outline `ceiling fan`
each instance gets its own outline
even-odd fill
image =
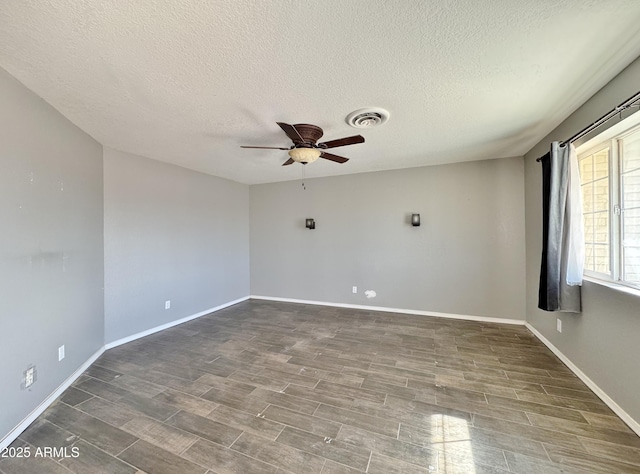
[[[241,148],[274,149],[283,150],[287,150],[290,157],[287,161],[283,163],[283,166],[292,164],[296,162],[303,164],[314,162],[319,158],[322,158],[339,163],[345,163],[349,159],[324,151],[328,149],[355,144],[362,143],[366,140],[360,135],[352,136],[320,143],[316,143],[323,135],[323,131],[319,126],[308,124],[298,124],[292,125],[280,122],[277,123],[294,144],[288,148],[282,147],[248,146],[241,146]]]

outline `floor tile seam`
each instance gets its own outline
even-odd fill
[[[319,380],[323,380],[321,378],[317,378],[304,375],[297,373],[289,373],[280,371],[276,368],[264,366],[261,366],[263,370],[261,370],[261,372],[255,375],[259,375],[266,376],[261,374],[265,370],[270,370],[274,372],[278,372],[283,377],[282,381],[287,383],[289,384],[294,382],[283,380],[287,377],[295,376],[298,377],[305,377],[307,378],[316,380],[316,385]]]
[[[227,448],[232,449],[232,447],[238,440],[246,431],[244,429],[235,439],[232,443],[227,446]],[[241,451],[235,450],[236,451],[240,452]]]
[[[60,429],[68,432],[80,438],[81,436],[58,424],[46,417],[46,410],[43,414],[44,415],[44,420]],[[112,424],[102,420],[88,413],[78,410],[81,413],[106,424],[117,429],[121,430],[121,428]],[[65,403],[59,400],[58,403],[62,403],[72,409],[77,410],[76,408]],[[72,426],[77,422],[74,422],[69,425]]]
[[[52,460],[57,463],[56,464],[70,473],[75,474],[75,471],[73,471],[69,468],[63,464],[58,460],[52,458],[48,458]],[[136,468],[132,466],[135,470]],[[119,460],[123,462],[125,461]],[[128,464],[127,462],[126,464]]]
[[[307,454],[308,454],[320,457],[337,463],[348,467],[352,469],[358,469],[356,467],[341,463],[330,458],[328,458],[319,454],[317,454],[305,449],[290,445],[291,444],[284,443],[276,439],[275,442],[278,443],[282,444],[286,446],[291,447]],[[298,429],[300,428],[290,427],[296,429],[294,430],[302,431],[306,433],[310,433],[303,430]],[[371,454],[371,450],[369,450],[370,452],[370,456]],[[316,436],[320,436],[318,435],[313,435]]]
[[[394,366],[383,364],[376,364],[374,365],[379,365],[383,367],[386,367],[400,370],[402,371],[406,370],[407,371],[411,371],[418,372],[418,374],[414,376],[419,376],[423,374],[427,376],[437,376],[437,374],[433,372],[425,371],[417,369],[412,368],[408,368],[400,366]],[[369,370],[375,373],[382,373],[384,374],[386,372],[381,372],[380,370],[376,370],[376,367],[371,367]]]
[[[130,464],[120,457],[125,451],[132,447],[137,443],[140,441],[144,441],[137,437],[136,436],[136,440],[128,446],[123,449],[115,455],[110,455],[112,456],[130,465]],[[135,469],[139,469],[138,468],[134,466]],[[86,440],[83,441],[87,442]]]
[[[514,389],[505,387],[500,387],[488,384],[488,386],[482,389],[474,390],[468,388],[464,388],[456,385],[449,385],[456,389],[469,391],[472,392],[481,393],[485,395],[485,401],[487,395],[500,396],[505,397],[503,398],[518,399]],[[513,391],[513,397],[503,394],[508,390]],[[466,382],[469,383],[469,381]]]
[[[612,418],[618,421],[623,425],[622,429],[618,428],[608,428],[604,426],[598,426],[594,424],[586,417],[588,424],[595,429],[608,429],[612,431],[629,434],[635,434],[635,432],[630,428],[616,415],[610,415],[591,412],[583,411],[583,415],[597,415]]]
[[[583,440],[588,439],[588,438],[580,436],[577,436],[581,446],[585,449],[585,452],[592,455],[591,451],[589,449],[585,444],[583,441]],[[611,444],[615,444],[616,446],[620,446],[614,443],[613,443]]]
[[[346,423],[319,417],[317,417],[318,419],[329,422],[338,424],[340,425],[334,437],[329,436],[325,436],[325,434],[319,433],[315,433],[300,427],[280,422],[278,422],[285,425],[282,431],[287,427],[299,431],[315,436],[322,436],[330,440],[338,440],[337,438],[340,433],[345,425],[353,428],[360,429],[365,431],[369,431],[373,434],[386,437],[390,439],[396,439],[383,434],[378,433]]]
[[[484,399],[485,402],[488,406],[489,404],[489,403],[486,392],[482,392]]]
[[[272,467],[276,468],[276,470],[281,469],[280,467],[268,462],[240,451],[239,449],[233,448],[233,446],[238,439],[244,434],[244,430],[243,433],[236,438],[236,440],[229,446],[225,448],[254,460],[268,465]],[[327,459],[323,456],[314,453],[308,452],[294,446],[289,445],[284,443],[278,442],[276,438],[273,442],[304,453],[324,460],[323,469]],[[299,431],[304,431],[303,429]],[[259,434],[255,436],[260,436]]]
[[[336,436],[336,441],[338,436],[342,430],[342,428],[346,426],[354,429],[359,430],[365,431],[371,433],[372,435],[379,436],[383,437],[391,441],[398,441],[399,443],[413,445],[411,446],[425,447],[401,440],[396,437],[391,436],[383,433],[373,431],[369,429],[347,423],[341,423],[341,427]],[[400,422],[398,422],[398,434],[400,430]],[[298,429],[300,428],[295,428]]]
[[[592,428],[594,431],[607,430],[623,434],[632,435],[637,438],[639,437],[635,432],[631,431],[625,431],[615,430],[611,428],[606,428],[592,425],[585,417],[585,424],[578,421],[566,420],[563,418],[559,418],[557,419],[562,420],[571,423],[575,423],[585,428]],[[581,435],[577,435],[568,431],[561,431],[557,429],[551,428],[546,428],[531,422],[531,426],[567,435],[579,436],[583,436],[586,438],[602,441],[597,438],[592,438],[591,436]],[[557,418],[550,415],[545,415],[538,413],[528,412],[529,414],[539,416],[545,416],[549,418]],[[584,413],[581,410],[580,413]]]
[[[529,426],[535,426],[532,422],[530,417],[530,413],[525,411],[524,413],[529,423]]]
[[[362,390],[365,396],[368,392],[374,392],[369,394],[371,395],[388,394],[384,392],[367,388],[354,387],[352,386],[326,381],[327,383],[331,383],[347,389],[348,392]],[[374,403],[380,403],[375,400],[370,400],[367,398],[360,396],[339,394],[340,396],[344,396],[350,398],[355,398],[364,401],[370,401]],[[330,390],[324,389],[321,387],[316,387],[313,389],[319,391],[317,392],[325,393],[332,396],[336,396]]]
[[[385,422],[389,421],[393,421],[392,419],[388,418],[379,417],[368,413],[360,412],[355,411],[348,408],[341,407],[337,407],[323,403],[320,404],[325,406],[335,408],[353,413],[355,415],[363,416],[377,419]],[[321,417],[320,415],[315,417],[326,421],[330,421],[336,423],[347,424],[345,425],[353,426],[348,423],[342,422]],[[320,408],[321,407],[317,407],[316,411]],[[398,425],[401,423],[397,420]],[[367,430],[370,431],[372,430]],[[382,435],[385,436],[387,435]]]
[[[194,438],[196,438],[192,441],[176,455],[184,459],[187,459],[183,457],[184,453],[199,441],[204,439],[196,435],[194,435]]]
[[[574,391],[581,393],[593,395],[593,398],[582,398],[575,396],[566,395],[549,393],[546,388],[544,384],[540,384],[543,388],[549,397],[553,397],[570,400],[573,400],[590,403],[599,404],[606,407],[607,405],[594,393],[590,389],[589,391],[575,390]],[[572,389],[566,389],[569,390],[574,390]]]
[[[424,389],[420,389],[409,387],[404,387],[388,383],[382,382],[376,382],[383,384],[392,386],[391,390],[393,390],[393,387],[402,388],[406,388],[410,393],[414,393],[413,394],[414,399],[418,392],[426,391]],[[389,390],[388,392],[388,387],[376,388],[370,387],[369,386],[361,388],[364,390],[374,391],[375,392],[386,395],[390,393],[393,395]]]
[[[366,474],[367,472],[368,474],[373,452],[371,449],[370,452],[367,465],[365,471]]]
[[[403,377],[406,379],[403,386],[397,383],[391,382],[374,381],[373,383],[384,383],[390,385],[392,385],[396,387],[405,388],[416,390],[424,390],[417,388],[413,387],[409,387],[408,384],[410,380],[408,377]],[[421,382],[418,380],[414,380],[414,382]],[[361,387],[359,388],[368,389],[365,387]],[[370,375],[374,375],[376,373],[374,373]],[[365,379],[362,383],[366,380],[366,376]]]
[[[326,462],[330,461],[334,463],[344,467],[348,469],[358,469],[353,467],[332,459],[325,458],[326,460],[325,464],[326,466]],[[364,473],[368,472],[366,470],[364,471],[357,471],[360,472],[366,472]],[[323,471],[321,471],[321,474],[322,474]],[[368,465],[367,463],[367,467],[368,469]],[[371,452],[370,455],[371,457]],[[324,465],[323,468],[324,470]]]
[[[428,472],[433,472],[437,473],[442,471],[439,471],[440,458],[439,460],[440,455],[445,456],[447,454],[439,450],[433,450],[436,457],[435,463],[438,470],[434,471],[430,470],[428,466],[421,465],[403,458],[397,457],[394,455],[386,454],[374,449],[375,450],[371,450],[370,461],[374,453],[384,458],[388,459],[402,462],[425,470],[425,474]],[[478,463],[474,461],[474,466],[492,467],[482,463]],[[451,462],[454,468],[456,465],[460,466],[460,464],[455,462]],[[368,470],[369,464],[367,468]]]
[[[77,406],[66,405],[70,407],[77,410],[83,414],[109,425],[114,428],[121,429],[121,427],[113,424],[113,423],[107,421],[97,417],[90,413],[84,411],[77,408]],[[51,420],[45,417],[44,419],[50,423],[54,424],[54,425],[63,430],[68,431],[67,429],[57,424]],[[112,404],[114,403],[98,396],[93,397],[96,398]],[[59,403],[64,403],[63,401]]]
[[[439,449],[433,449],[439,456],[441,455],[450,458],[450,465],[457,466],[462,466],[466,463],[467,459],[457,454],[453,453],[448,453]],[[473,465],[474,468],[485,468],[489,470],[496,468],[504,471],[505,465],[508,472],[509,466],[507,462],[504,454],[504,450],[501,450],[503,458],[505,463],[498,466],[474,460],[472,453]],[[416,464],[402,459],[401,460],[410,464]],[[390,456],[386,456],[389,457],[394,457]]]
[[[196,438],[190,443],[189,447],[196,443],[200,439],[206,440],[206,438],[202,438],[201,436],[194,433],[181,428],[175,425],[168,423],[167,422],[176,415],[181,412],[186,410],[178,410],[180,411],[170,417],[164,421],[160,421],[156,419],[143,415],[139,416],[153,422],[159,423],[167,427],[175,430],[180,432],[185,435]],[[151,444],[155,444],[142,438],[135,434],[120,428],[123,431],[139,439],[141,439]],[[174,453],[165,448],[161,446],[157,446],[173,454],[180,455],[189,448],[185,448],[178,454]],[[227,425],[225,424],[226,427],[234,428]],[[192,414],[188,412],[186,413]],[[217,422],[223,424],[223,423]]]
[[[529,390],[525,388],[515,387],[503,384],[492,383],[486,382],[481,382],[465,378],[464,380],[468,382],[477,382],[486,384],[495,387],[499,389],[503,388],[507,389],[516,390],[534,393],[540,394],[540,392],[533,390]],[[534,385],[536,384],[531,384]],[[498,396],[500,395],[495,395]]]
[[[517,399],[513,399],[506,397],[502,397],[494,395],[489,395],[495,397],[504,398],[508,400],[534,404],[536,407],[547,408],[553,408],[562,411],[566,410],[579,413],[585,421],[583,423],[578,421],[566,419],[566,421],[570,421],[587,425],[589,425],[588,420],[581,415],[584,410],[580,410],[575,408],[563,407],[524,400]],[[498,404],[492,403],[488,401],[488,406],[491,407],[523,412],[532,414],[545,416],[557,418],[565,420],[565,419],[557,416],[550,415],[546,415],[543,413],[537,413],[534,411],[528,410],[525,408],[521,409],[517,409],[509,407],[502,406]]]
[[[118,401],[123,398],[130,394],[137,395],[142,397],[151,399],[153,397],[148,397],[137,393],[129,389],[121,387],[113,383],[104,381],[100,379],[96,379],[92,377],[95,380],[97,380],[113,388],[127,392],[126,394],[118,397]],[[96,394],[91,394],[95,397],[101,398],[108,401],[112,403],[116,403],[116,401],[108,400],[101,396]],[[122,375],[127,375],[126,373]],[[164,391],[158,393],[162,393]],[[86,392],[89,393],[91,392]]]
[[[282,429],[280,429],[280,431],[273,440],[275,442],[285,429],[287,426],[286,424],[277,422],[279,423],[278,424],[282,425]]]
[[[271,405],[294,412],[301,415],[308,416],[312,416],[312,414],[307,413],[291,407],[292,406],[284,406],[284,403],[280,404],[276,401],[268,401],[266,407],[259,413],[261,414],[265,412]],[[291,397],[299,398],[306,401],[315,403],[320,404],[320,402],[292,395],[286,393],[282,393]],[[230,407],[238,410],[240,409],[234,407]],[[314,410],[314,413],[317,409],[317,406]],[[281,393],[279,392],[273,392],[276,393]]]
[[[304,429],[284,422],[269,418],[265,418],[276,423],[284,425],[284,426],[280,433],[287,427],[293,428],[302,431],[304,431],[311,434],[320,435],[319,433],[314,433],[310,431]],[[336,433],[339,433],[344,423],[338,421],[325,418],[313,415],[302,414],[305,416],[310,416],[318,420],[319,420],[339,425],[338,429]],[[279,408],[284,408],[283,406]],[[298,413],[300,412],[295,412]],[[331,438],[334,439],[336,438]]]
[[[155,420],[164,423],[179,413],[179,412],[184,411],[186,411],[181,408],[173,405],[169,405],[173,408],[177,410],[176,411],[162,420]],[[153,418],[146,415],[143,413],[144,416],[148,416],[149,418]],[[155,401],[159,402],[158,400]]]
[[[565,446],[559,445],[550,441],[543,441],[530,437],[525,432],[524,434],[520,433],[516,434],[506,433],[495,429],[479,426],[474,426],[474,428],[484,431],[488,431],[516,438],[520,438],[532,442],[543,444],[548,444],[563,449],[572,449]],[[540,430],[542,435],[546,430],[557,434],[569,439],[575,438],[577,441],[578,435],[572,433],[550,429],[534,425],[526,425],[518,423],[524,427]],[[586,448],[584,454],[587,454]],[[582,446],[582,443],[578,443]]]
[[[547,450],[546,445],[548,444],[552,446],[569,452],[578,456],[582,456],[587,455],[595,458],[603,463],[614,462],[631,467],[635,469],[640,468],[640,463],[636,464],[631,463],[621,460],[617,458],[609,458],[600,456],[587,451],[584,453],[579,452],[569,448],[553,445],[550,443],[542,443],[545,448],[545,452]],[[550,462],[555,463],[554,460]],[[595,472],[600,472],[598,471],[592,471]]]
[[[133,437],[137,438],[129,445],[116,454],[112,454],[101,448],[96,445],[88,440],[83,438],[79,435],[75,435],[79,437],[72,445],[76,445],[79,441],[83,441],[83,442],[104,453],[108,456],[126,464],[137,470],[138,468],[123,460],[118,456],[121,454],[140,440],[141,439],[136,436]],[[62,466],[67,467],[62,464]]]
[[[195,460],[193,460],[183,456],[182,454],[186,453],[186,449],[181,455],[176,455],[173,453],[171,453],[179,458],[196,466],[205,469],[204,474],[207,474],[213,471],[209,467],[202,464]],[[189,447],[191,447],[200,441],[212,442],[203,438],[199,438]],[[143,472],[142,470],[134,466],[135,469],[137,469],[137,472]],[[224,448],[229,449],[222,445],[218,445]],[[158,446],[152,445],[156,448]],[[213,443],[216,444],[218,443]],[[164,448],[159,448],[162,449]]]
[[[503,458],[507,467],[507,471],[509,472],[513,472],[506,455],[506,453],[504,449],[500,449],[502,453]]]
[[[141,440],[166,451],[174,455],[182,458],[206,468],[207,469],[211,469],[206,466],[200,464],[185,457],[184,458],[184,454],[194,445],[200,441],[218,446],[222,449],[230,450],[236,453],[239,453],[243,455],[251,458],[258,461],[263,462],[256,458],[251,457],[240,451],[235,449],[231,449],[231,445],[228,446],[226,445],[201,436],[189,433],[196,437],[196,440],[187,448],[182,451],[181,454],[176,454],[163,448],[153,444],[145,440]],[[233,444],[245,433],[244,429],[233,442]]]
[[[511,419],[503,418],[496,416],[492,416],[481,413],[477,406],[479,406],[485,409],[497,408],[499,410],[507,410],[513,412],[522,412],[522,410],[518,410],[507,408],[497,407],[488,404],[484,405],[480,402],[462,402],[459,404],[455,404],[456,400],[454,399],[454,403],[446,403],[451,401],[453,397],[445,398],[438,398],[438,394],[434,394],[434,403],[421,400],[413,400],[416,401],[421,401],[424,403],[431,404],[441,408],[459,411],[482,416],[491,416],[489,417],[511,422]]]
[[[554,369],[534,367],[531,366],[513,363],[504,363],[497,360],[490,361],[479,361],[481,365],[478,368],[485,368],[503,371],[504,372],[511,372],[524,375],[536,377],[543,377],[551,379],[555,379],[558,378],[547,375],[539,372],[545,372],[547,374],[551,371],[565,373],[560,366],[554,368]],[[566,372],[567,377],[573,375],[571,372]],[[531,373],[530,370],[539,371],[535,373]],[[578,379],[576,377],[572,377]]]
[[[315,415],[318,410],[322,404],[320,403],[318,403],[318,405],[311,414],[310,416],[312,417],[316,417]]]
[[[170,390],[178,392],[198,399],[205,400],[201,396],[208,392],[212,387],[207,386],[208,388],[203,391],[200,395],[196,395],[183,390],[182,389],[169,386],[166,386],[168,391],[169,390]],[[216,402],[212,402],[210,403],[214,403]]]
[[[544,388],[545,384],[550,387],[554,387],[560,389],[573,390],[579,392],[591,393],[595,395],[591,389],[582,382],[579,383],[585,388],[575,388],[565,387],[552,384],[554,383],[549,383],[537,381],[533,382],[527,380],[513,379],[507,375],[508,379],[514,381],[532,384],[539,385]],[[549,395],[553,395],[548,393],[545,388],[545,393]],[[556,379],[554,378],[550,380],[564,380],[562,379]],[[536,376],[535,376],[535,378],[541,378]]]
[[[552,418],[558,418],[546,415],[542,415],[538,413],[526,411],[527,410],[515,410],[508,408],[503,408],[506,410],[516,411],[524,413],[529,423],[529,424],[522,423],[517,421],[514,421],[478,413],[476,415],[494,419],[523,426],[523,427],[534,428],[542,430],[551,431],[562,434],[567,435],[572,435],[572,433],[563,431],[534,424],[531,420],[530,415],[545,416]],[[587,420],[586,423],[575,422],[561,418],[557,419],[570,423],[578,423],[586,426],[593,427],[591,424],[590,426]]]
[[[511,470],[512,469],[510,465],[506,456],[507,452],[516,456],[525,456],[537,460],[541,460],[549,463],[555,466],[561,467],[562,465],[551,460],[551,459],[547,451],[544,443],[540,442],[544,451],[546,459],[515,451],[507,449],[501,448],[497,448],[502,450],[505,457],[506,462],[509,467],[509,472],[516,472]]]
[[[466,388],[457,387],[446,383],[436,381],[434,384],[436,389],[442,388],[446,389],[448,387],[464,392],[469,392],[473,395],[477,394],[481,394],[485,396],[485,400],[487,400],[486,397],[487,392],[479,389],[477,390]],[[501,395],[492,395],[494,396],[499,396]],[[494,386],[490,384],[486,385]],[[508,397],[502,397],[505,398],[510,398]]]
[[[110,382],[111,381],[107,381],[91,376],[92,375],[82,374],[85,375],[90,379],[97,381],[101,383],[107,384],[114,387],[119,388],[128,392],[130,392],[129,390],[118,387]],[[79,383],[78,385],[71,385],[75,388],[80,390],[87,391],[80,388],[78,387]],[[80,383],[84,383],[88,380],[84,380],[84,381]],[[124,373],[120,374],[123,375],[127,375]]]
[[[568,403],[575,401],[592,404],[606,408],[610,410],[604,402],[592,401],[588,400],[571,398],[567,397],[563,397],[556,395],[539,394],[544,395],[550,398],[557,398],[562,399]],[[589,410],[578,408],[573,408],[551,403],[534,402],[518,397],[518,393],[516,393],[517,400],[522,401],[534,403],[538,403],[543,405],[558,408],[563,408],[575,410],[586,413],[601,414],[604,416],[608,416],[601,413],[595,412]],[[524,390],[518,390],[521,392],[536,393]]]
[[[77,405],[84,402],[89,400],[92,398],[96,397],[97,396],[93,394],[82,389],[72,385],[72,386],[68,387],[68,388],[72,388],[76,390],[80,391],[90,396],[91,397],[87,399],[80,402],[75,405]],[[64,392],[60,397],[61,399],[63,395],[64,397]]]
[[[436,443],[430,443],[427,447],[423,444],[418,444],[403,440],[398,439],[399,442],[408,445],[430,450],[443,455],[447,454],[444,450],[437,445],[444,444],[440,442]],[[504,458],[504,452],[509,450],[488,444],[476,441],[472,441],[476,444],[482,446],[486,449],[489,449],[501,452]],[[385,456],[389,457],[410,463],[411,464],[415,464],[402,458],[382,453],[375,449],[371,450],[374,451]],[[373,433],[379,436],[382,436],[391,440],[397,439],[386,435],[378,433]],[[488,464],[484,463],[476,462],[476,464],[489,467],[498,467]],[[455,442],[472,442],[471,438],[465,440],[455,440]],[[448,453],[455,459],[459,459],[459,455]],[[366,431],[363,428],[358,428]],[[541,442],[538,443],[542,444]],[[506,457],[505,460],[506,463]]]
[[[633,463],[634,462],[623,461],[618,458],[608,458],[600,455],[591,451],[586,445],[582,444],[583,440],[588,440],[588,437],[578,436],[578,438],[584,448],[585,448],[587,454],[604,460],[613,460],[617,462],[628,464],[634,467],[640,467],[640,457],[637,462]],[[627,448],[631,450],[635,449],[640,452],[640,447],[635,447],[623,445],[618,444],[603,440],[595,440],[602,443],[624,448]]]

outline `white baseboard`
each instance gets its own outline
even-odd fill
[[[247,300],[251,297],[247,296],[200,312],[183,318],[178,320],[172,321],[162,325],[154,327],[149,329],[117,340],[106,344],[105,349],[110,349],[146,336],[192,320],[200,317],[220,310]]]
[[[41,403],[21,422],[0,440],[0,451],[8,446],[39,416],[84,372],[104,353],[106,348],[102,347],[96,352],[86,361],[51,394]]]
[[[640,436],[640,424],[627,413],[594,382],[585,374],[565,355],[529,323],[526,323],[526,327],[544,344],[579,378],[614,412],[618,416],[637,434]]]
[[[251,299],[285,302],[306,304],[337,307],[375,311],[401,313],[406,314],[438,317],[443,318],[469,320],[474,321],[505,324],[522,325],[526,324],[524,320],[496,318],[480,316],[445,313],[397,308],[393,308],[351,304],[336,303],[308,300],[251,295]]]

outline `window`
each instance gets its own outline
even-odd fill
[[[578,154],[583,202],[583,212],[585,235],[585,275],[618,282],[640,288],[640,124],[621,132],[619,126],[617,135],[593,139],[578,149]]]

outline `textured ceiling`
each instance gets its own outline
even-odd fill
[[[306,176],[323,176],[522,155],[640,54],[640,0],[323,0],[315,2],[286,0],[117,1],[39,0],[2,0],[0,7],[0,65],[103,145],[249,184],[300,178],[302,165],[278,166],[288,158],[286,151],[239,149],[239,145],[289,146],[290,142],[275,122],[319,124],[325,131],[324,140],[362,133],[367,143],[331,150],[352,159],[343,165],[321,160],[305,167]],[[367,106],[385,107],[392,114],[388,124],[362,131],[349,127],[344,120],[349,112]]]

